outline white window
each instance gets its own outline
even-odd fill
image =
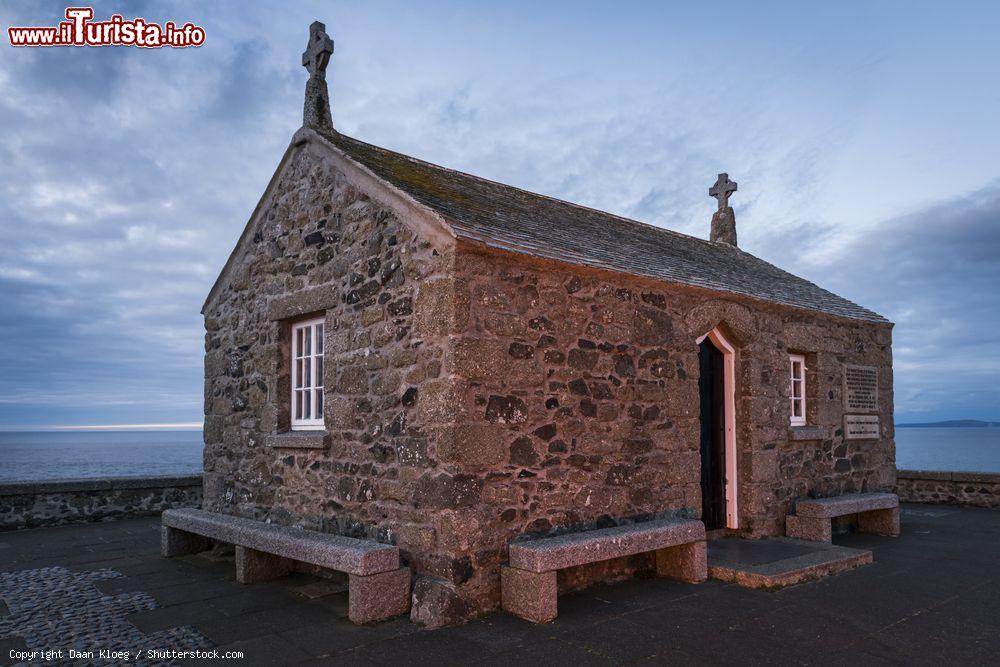
[[[790,354],[789,358],[790,364],[790,389],[789,393],[790,403],[790,422],[792,426],[806,425],[805,371],[806,373],[805,359],[803,355]]]
[[[291,411],[291,430],[322,429],[324,425],[323,414],[324,340],[324,317],[294,324],[292,328]]]

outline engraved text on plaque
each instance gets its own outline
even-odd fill
[[[844,406],[846,411],[857,412],[878,412],[878,370],[874,367],[850,365],[844,365]]]
[[[876,415],[844,415],[844,435],[845,439],[877,439],[881,437],[880,418]]]

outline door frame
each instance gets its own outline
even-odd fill
[[[725,488],[726,508],[726,527],[730,529],[739,529],[738,496],[738,476],[735,419],[735,361],[736,349],[717,327],[695,340],[698,346],[707,338],[723,353],[724,361],[725,448],[726,470]]]

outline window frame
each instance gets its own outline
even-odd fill
[[[325,330],[325,317],[318,317],[291,323],[290,359],[290,428],[294,431],[321,430],[325,428],[323,407],[324,387],[323,379],[325,346],[324,336]],[[309,360],[309,384],[301,387],[297,386],[299,379],[299,361]],[[308,392],[308,417],[299,417],[299,394]],[[302,354],[300,348],[300,331],[309,330],[309,348],[307,354]]]
[[[807,369],[805,355],[801,354],[789,353],[789,388],[788,393],[791,427],[807,425],[806,373]],[[801,370],[800,376],[796,378],[795,371],[796,363],[798,363]],[[798,401],[800,405],[799,416],[796,416],[795,406]],[[795,388],[797,382],[800,387],[799,397],[795,395]]]

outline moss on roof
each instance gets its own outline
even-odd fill
[[[671,282],[752,297],[779,304],[859,320],[887,322],[885,318],[733,246],[704,240],[455,171],[360,141],[332,130],[321,134],[346,155],[439,214],[451,225],[457,236],[540,257],[660,279]]]

